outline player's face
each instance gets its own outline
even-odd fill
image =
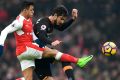
[[[65,16],[58,16],[56,20],[56,24],[59,25],[61,25],[65,22],[66,18]]]
[[[34,11],[34,6],[33,5],[29,5],[31,6],[27,9],[27,13],[28,17],[33,17]]]

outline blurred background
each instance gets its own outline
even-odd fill
[[[59,33],[56,35],[52,35],[53,38],[63,40],[64,43],[60,45],[57,49],[64,52],[69,53],[72,55],[79,57],[92,54],[94,55],[94,60],[83,69],[81,69],[72,64],[74,68],[74,73],[76,80],[120,80],[120,57],[119,59],[120,53],[119,54],[120,44],[120,29],[119,31],[120,23],[120,0],[34,0],[35,4],[35,15],[33,19],[33,23],[34,22],[39,18],[44,16],[48,16],[50,14],[50,10],[56,6],[60,4],[64,5],[68,8],[69,12],[69,16],[71,16],[71,12],[73,8],[77,8],[79,11],[79,16],[78,18],[72,26],[67,30],[62,33],[57,32]],[[13,34],[10,34],[7,39],[5,43],[4,55],[0,58],[0,80],[16,80],[14,79],[23,76],[21,75],[20,66],[15,54],[16,45],[15,44],[15,39]],[[19,13],[20,11],[20,4],[22,0],[0,0],[0,31],[3,29],[14,20]],[[118,48],[118,50],[117,55],[109,57],[104,56],[101,52],[101,45],[107,41],[111,41],[115,42]],[[62,70],[61,65],[59,62],[58,64],[54,64],[52,69],[55,80],[67,80],[66,76]]]

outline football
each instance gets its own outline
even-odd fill
[[[111,56],[116,54],[117,52],[117,47],[115,43],[113,42],[105,42],[102,47],[102,53],[106,56]]]

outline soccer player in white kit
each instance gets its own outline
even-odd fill
[[[3,52],[3,48],[5,40],[8,34],[14,32],[16,40],[16,54],[18,59],[19,59],[21,67],[25,80],[32,80],[33,70],[35,66],[34,60],[37,59],[41,59],[43,57],[53,57],[57,60],[68,62],[71,62],[76,64],[80,67],[84,67],[92,58],[93,56],[91,55],[86,57],[80,58],[78,58],[71,56],[67,54],[65,54],[54,49],[51,49],[47,47],[43,48],[41,48],[37,45],[32,42],[36,39],[33,38],[32,17],[34,13],[34,3],[32,2],[23,2],[22,8],[20,13],[18,17],[9,25],[3,30],[1,31],[0,40],[0,54],[4,53]],[[51,42],[51,45],[55,45],[54,46],[60,43],[60,41],[58,40]]]

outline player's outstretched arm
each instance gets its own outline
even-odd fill
[[[0,57],[3,53],[3,49],[4,43],[8,34],[16,31],[22,28],[22,24],[16,20],[14,21],[3,30],[1,31],[0,38]]]
[[[71,24],[77,19],[78,15],[78,10],[77,9],[73,9],[71,13],[72,17],[71,15],[72,18],[68,20],[59,27],[58,26],[54,27],[60,31],[63,31],[70,27]]]

